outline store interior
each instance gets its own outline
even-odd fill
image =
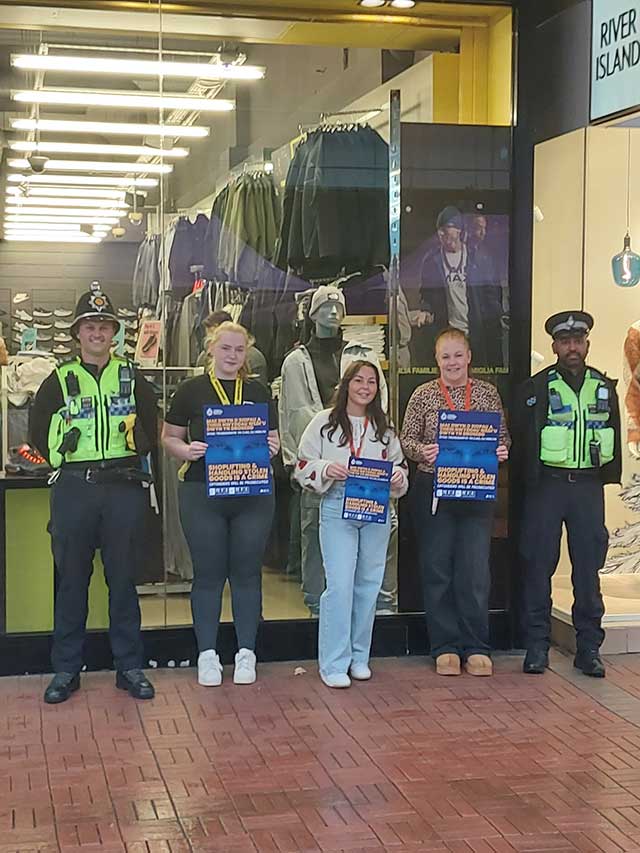
[[[532,370],[538,370],[554,361],[548,336],[544,332],[544,319],[556,311],[574,307],[588,311],[595,317],[587,362],[616,380],[622,418],[623,485],[605,488],[606,524],[610,534],[609,552],[600,576],[606,609],[605,622],[608,628],[640,626],[640,519],[639,513],[640,456],[637,445],[635,401],[639,375],[634,343],[640,300],[634,257],[628,257],[619,285],[614,278],[613,260],[623,252],[625,235],[629,234],[631,249],[637,251],[640,237],[640,204],[633,190],[640,173],[640,122],[634,116],[603,126],[581,129],[537,145],[535,155],[535,182],[532,337]],[[565,543],[561,563],[552,583],[555,614],[567,622],[573,600],[568,556]],[[638,651],[639,631],[627,631],[632,651]]]
[[[205,369],[205,318],[222,309],[249,329],[264,359],[264,378],[277,398],[287,355],[314,332],[307,314],[312,291],[322,283],[337,283],[347,298],[343,337],[372,348],[392,385],[386,270],[389,266],[388,154],[391,90],[400,90],[403,124],[511,127],[511,11],[496,4],[419,3],[413,8],[364,9],[346,0],[334,0],[325,21],[307,21],[300,9],[289,17],[251,18],[252,3],[240,3],[242,17],[2,5],[0,40],[3,157],[1,162],[0,319],[8,357],[2,369],[2,458],[5,480],[29,478],[14,450],[29,439],[29,408],[39,385],[58,360],[75,354],[69,321],[78,296],[97,281],[117,306],[123,329],[117,352],[135,361],[157,391],[160,418],[180,381]],[[151,497],[138,583],[144,628],[189,625],[192,569],[177,510],[177,464],[160,454],[156,460],[157,494]],[[52,625],[53,569],[47,535],[48,492],[44,478],[38,488],[6,490],[6,631],[49,631]],[[306,619],[314,615],[301,591],[302,553],[299,498],[291,488],[286,459],[274,463],[277,510],[262,572],[264,619]],[[397,540],[392,539],[379,613],[398,612]],[[91,587],[90,628],[107,625],[107,597],[98,559]],[[425,149],[411,167],[428,172],[431,154]],[[609,221],[612,253],[624,227]],[[604,157],[609,142],[594,143],[592,155]],[[616,316],[631,317],[633,293]],[[612,158],[611,167],[622,171],[623,156]],[[223,619],[231,619],[227,588]],[[417,599],[403,609],[421,609]],[[614,175],[624,190],[623,171]],[[606,209],[593,201],[594,215]],[[607,229],[593,226],[602,240]],[[617,130],[623,149],[627,134]]]

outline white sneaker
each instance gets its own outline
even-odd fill
[[[249,649],[241,648],[235,656],[235,663],[234,676],[233,680],[235,684],[251,684],[255,682],[256,678],[256,656],[254,652]]]
[[[371,670],[367,664],[363,663],[354,663],[351,664],[350,670],[350,674],[353,679],[361,681],[368,680],[371,678],[372,674]]]
[[[325,685],[332,688],[347,688],[351,686],[351,681],[349,677],[346,673],[338,673],[326,675],[321,673],[320,676]]]
[[[199,654],[198,659],[198,683],[203,686],[218,686],[222,683],[223,671],[219,658],[215,650],[209,649]]]

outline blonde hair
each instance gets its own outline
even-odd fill
[[[435,342],[434,349],[437,353],[438,346],[441,341],[448,340],[457,340],[463,343],[468,352],[470,349],[470,345],[468,335],[463,331],[454,327],[448,327],[441,331],[437,336]]]
[[[250,376],[246,361],[246,355],[250,346],[255,342],[253,338],[245,327],[232,321],[226,321],[208,330],[206,338],[206,348],[209,354],[209,368],[213,369],[215,360],[213,356],[212,350],[223,334],[228,333],[240,334],[244,337],[246,347],[245,356],[245,360],[239,369],[238,374],[241,379],[245,380]]]

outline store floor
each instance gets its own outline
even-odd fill
[[[348,851],[362,853],[532,853],[538,851],[605,853],[640,851],[640,656],[608,657],[608,679],[595,682],[575,672],[570,659],[554,652],[551,671],[543,676],[522,676],[520,657],[498,657],[493,679],[438,678],[425,658],[375,659],[373,681],[335,692],[320,684],[313,663],[264,664],[254,686],[234,686],[228,670],[221,688],[199,688],[192,670],[155,671],[156,700],[141,704],[115,689],[111,673],[83,675],[81,690],[62,706],[45,706],[41,700],[45,676],[0,679],[1,853],[117,853],[304,853],[312,851]]]
[[[309,610],[304,605],[299,582],[280,572],[265,568],[263,572],[263,617],[270,620],[310,618]],[[188,625],[192,625],[189,592],[162,594],[141,594],[139,598],[142,616],[142,624],[144,628]],[[228,583],[224,590],[222,619],[229,622],[232,618],[230,593]]]

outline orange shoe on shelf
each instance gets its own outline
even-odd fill
[[[438,675],[447,676],[456,676],[461,674],[461,666],[460,657],[456,654],[449,653],[439,655],[436,659],[436,671]]]
[[[493,667],[491,659],[487,655],[479,654],[472,654],[466,661],[465,667],[467,672],[471,675],[481,677],[491,676],[493,673]]]

